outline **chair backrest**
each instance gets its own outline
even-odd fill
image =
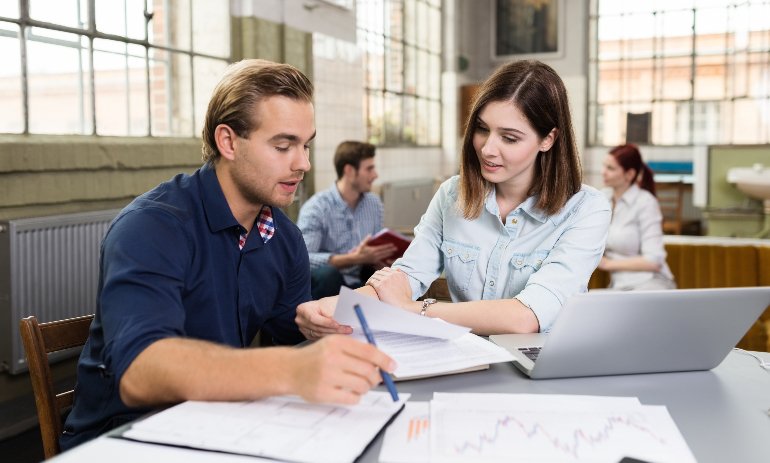
[[[65,349],[84,345],[88,339],[89,329],[94,315],[80,317],[47,323],[39,324],[35,317],[31,316],[20,321],[20,329],[32,383],[40,424],[46,460],[60,453],[59,438],[63,432],[60,410],[71,405],[73,400],[74,391],[69,391],[56,395],[47,354]]]
[[[663,216],[663,222],[662,227],[664,232],[672,233],[678,235],[682,234],[683,223],[682,218],[683,202],[685,186],[683,182],[679,181],[674,183],[657,183],[656,186],[661,212]]]

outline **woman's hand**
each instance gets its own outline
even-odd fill
[[[410,285],[408,276],[399,269],[395,269],[386,267],[375,272],[366,284],[374,288],[380,300],[389,304],[409,310],[414,311],[410,306],[414,306],[414,302],[412,299],[412,290]]]
[[[614,261],[611,259],[607,258],[603,256],[600,261],[597,268],[600,270],[607,271],[612,271],[612,265]]]
[[[308,339],[315,340],[328,335],[335,334],[352,334],[353,330],[350,326],[340,324],[332,319],[336,308],[337,297],[330,297],[321,299],[317,301],[311,301],[301,304],[297,308],[295,321],[303,335]]]

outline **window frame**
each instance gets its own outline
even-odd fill
[[[153,120],[150,88],[151,83],[150,50],[154,49],[187,55],[190,63],[190,80],[191,116],[193,131],[191,137],[195,138],[196,117],[195,112],[195,78],[194,57],[200,57],[232,63],[232,48],[228,57],[210,55],[194,51],[194,42],[192,5],[190,1],[190,45],[189,50],[167,45],[156,44],[149,41],[148,27],[153,14],[148,12],[148,0],[144,0],[144,39],[136,39],[97,31],[95,15],[97,0],[86,0],[88,11],[88,27],[80,28],[67,26],[36,20],[30,17],[30,0],[18,0],[19,18],[13,18],[0,16],[0,23],[12,23],[18,26],[18,32],[0,31],[1,35],[19,39],[21,62],[21,85],[23,130],[20,134],[29,135],[29,99],[27,49],[27,43],[33,27],[72,34],[88,38],[88,46],[71,47],[80,51],[87,50],[89,63],[88,72],[91,112],[91,133],[71,134],[82,136],[90,136],[99,135],[97,131],[97,120],[94,60],[94,39],[101,39],[144,47],[146,96],[147,100],[147,134],[135,136],[128,134],[126,136],[139,138],[144,137],[155,137],[152,130]],[[35,35],[33,40],[61,45],[60,40]],[[174,137],[186,138],[186,135],[168,135]],[[129,53],[113,53],[128,57]],[[81,97],[80,106],[84,106],[84,99]],[[229,15],[230,6],[228,2],[227,6]]]

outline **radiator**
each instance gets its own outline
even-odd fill
[[[426,212],[432,198],[440,185],[439,181],[429,178],[393,182],[382,184],[381,195],[384,207],[384,227],[392,229],[405,234],[413,235],[413,229],[418,225],[422,215]]]
[[[27,370],[26,359],[21,339],[19,325],[21,319],[33,315],[41,323],[91,314],[95,313],[100,243],[110,223],[121,210],[114,210],[15,220],[0,221],[0,367],[14,375]],[[80,348],[48,354],[51,362],[79,354]]]

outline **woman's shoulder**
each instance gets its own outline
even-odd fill
[[[550,218],[553,223],[557,224],[574,215],[586,215],[598,212],[611,212],[612,208],[609,199],[604,193],[589,185],[583,184],[580,190],[571,197],[561,211]]]

